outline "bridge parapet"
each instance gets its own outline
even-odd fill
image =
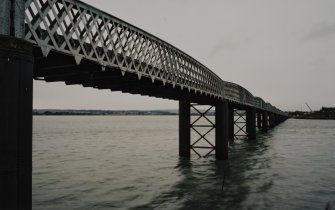
[[[265,110],[270,111],[271,111],[271,104],[269,103],[265,103]]]
[[[71,0],[55,0],[51,1],[43,0],[27,0],[25,6],[27,28],[25,38],[40,47],[44,55],[47,56],[51,49],[68,54],[73,56],[79,64],[82,58],[98,62],[103,67],[109,66],[120,68],[123,73],[128,72],[137,74],[140,79],[143,76],[150,77],[152,81],[159,80],[164,83],[168,83],[192,90],[207,94],[213,97],[222,98],[221,88],[222,80],[209,69],[196,60],[180,50],[164,41],[126,22],[79,1]]]
[[[264,109],[265,105],[265,104],[264,100],[259,97],[254,97],[254,106],[255,106],[260,109]]]
[[[254,102],[254,97],[248,90],[237,84],[231,82],[223,81],[222,92],[222,96],[223,94],[224,98],[234,102],[246,105],[253,106],[254,106],[253,100]]]

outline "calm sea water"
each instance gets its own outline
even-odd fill
[[[33,209],[204,209],[324,209],[327,201],[335,201],[335,121],[303,120],[289,120],[267,133],[258,135],[257,141],[239,140],[230,145],[230,161],[215,161],[214,156],[199,159],[194,153],[190,160],[178,157],[178,116],[69,116],[63,117],[43,116],[34,117],[33,168]]]

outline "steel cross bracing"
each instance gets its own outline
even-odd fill
[[[197,106],[203,107],[203,105],[196,104],[191,104],[190,106],[191,110],[193,110],[196,112],[191,114],[196,118],[191,122],[190,126],[191,130],[195,132],[198,136],[198,137],[190,146],[191,150],[195,152],[199,157],[206,157],[212,153],[215,149],[214,145],[209,138],[209,134],[215,131],[215,123],[207,117],[207,116],[214,106],[211,106],[203,111],[196,107],[199,107]],[[205,155],[201,155],[199,151],[196,150],[199,149],[207,149],[209,150]]]
[[[225,99],[240,104],[255,107],[275,113],[286,116],[286,114],[258,97],[254,97],[249,91],[239,85],[229,82],[224,81],[221,79],[209,69],[193,58],[182,51],[155,36],[128,23],[80,1],[76,0],[25,0],[25,33],[24,38],[39,47],[46,58],[51,50],[68,55],[73,56],[78,66],[84,58],[85,59],[95,62],[101,66],[101,72],[107,67],[115,67],[120,69],[123,75],[127,72],[136,75],[139,80],[143,77],[149,78],[154,82],[157,80],[164,84],[170,84],[174,88],[184,89],[219,100]]]
[[[235,118],[234,119],[234,126],[238,127],[236,128],[238,129],[234,130],[234,139],[242,139],[247,137],[248,135],[247,131],[246,130],[247,123],[246,122],[246,111],[242,110],[234,110],[234,117],[237,117]]]

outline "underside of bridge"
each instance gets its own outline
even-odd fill
[[[32,173],[32,93],[33,71],[33,63],[34,59],[32,53],[32,48],[31,44],[21,40],[9,38],[4,38],[0,37],[0,95],[1,99],[0,108],[0,209],[31,209]]]
[[[51,51],[48,57],[44,57],[39,48],[34,48],[34,55],[35,59],[34,70],[34,79],[39,80],[43,80],[47,82],[65,82],[66,85],[81,85],[84,87],[90,87],[98,89],[108,89],[112,91],[119,91],[125,93],[135,94],[152,97],[174,100],[188,99],[193,102],[201,104],[214,104],[219,100],[201,93],[193,90],[189,90],[187,87],[183,88],[177,85],[173,86],[174,85],[158,80],[153,80],[150,78],[144,76],[140,78],[135,74],[127,73],[122,72],[120,68],[114,68],[108,67],[102,70],[100,65],[94,62],[87,60],[82,60],[78,66],[73,58],[74,57]]]

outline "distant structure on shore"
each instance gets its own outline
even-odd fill
[[[298,111],[292,112],[289,113],[291,117],[292,117],[296,119],[335,119],[335,107],[322,107],[321,110],[317,111],[305,112]]]

